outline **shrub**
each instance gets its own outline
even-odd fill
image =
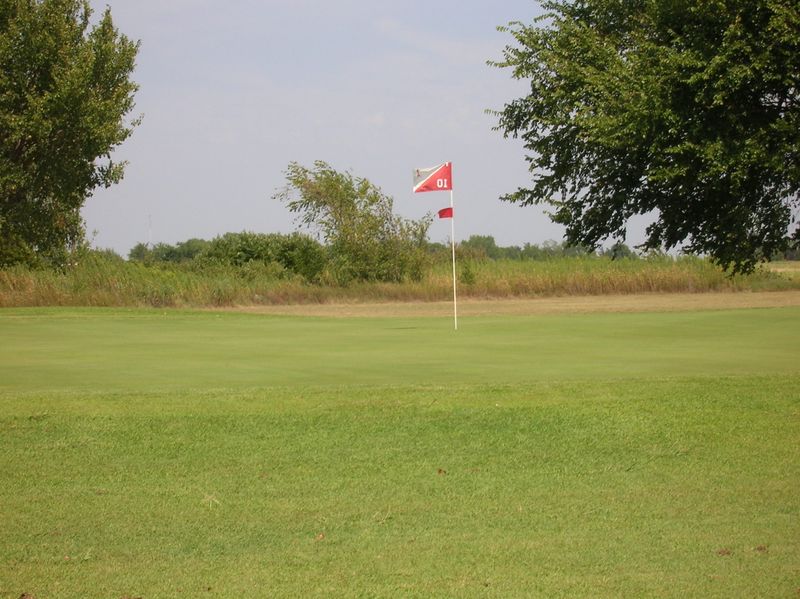
[[[338,172],[325,163],[319,161],[310,169],[293,162],[288,166],[286,187],[273,197],[285,203],[291,212],[296,213],[301,224],[321,235],[328,247],[330,259],[325,269],[325,277],[343,285],[355,281],[378,281],[397,282],[421,277],[427,258],[425,251],[427,231],[431,221],[430,215],[418,221],[407,220],[392,213],[393,200],[366,179]]]

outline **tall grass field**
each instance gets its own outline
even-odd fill
[[[462,318],[458,332],[447,318],[327,318],[143,309],[16,308],[0,310],[0,598],[361,597],[705,597],[797,597],[800,587],[800,307],[766,309]]]
[[[341,285],[328,281],[310,282],[274,263],[250,262],[240,265],[205,263],[145,263],[125,260],[105,252],[91,251],[78,254],[75,262],[63,271],[29,269],[24,267],[0,268],[0,307],[68,306],[123,307],[208,307],[391,301],[445,301],[452,297],[452,267],[449,261],[435,263],[416,280],[397,282],[364,281]],[[750,275],[732,277],[707,260],[694,257],[673,258],[660,256],[643,259],[612,259],[602,256],[589,255],[539,260],[493,260],[459,259],[457,266],[458,294],[465,298],[502,298],[679,292],[763,291],[800,289],[800,280],[790,268],[761,269]]]

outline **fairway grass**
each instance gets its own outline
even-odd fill
[[[0,312],[0,548],[0,598],[149,597],[795,597],[800,589],[800,307],[766,309],[465,318],[457,334],[445,318],[324,318],[132,310],[7,310]]]

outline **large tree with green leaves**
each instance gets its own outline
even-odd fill
[[[286,171],[287,185],[276,193],[274,198],[283,201],[290,211],[297,214],[300,224],[320,235],[331,252],[326,274],[337,282],[345,284],[355,280],[396,281],[421,278],[428,257],[425,250],[431,217],[427,216],[419,220],[409,220],[393,213],[393,200],[367,179],[353,176],[350,172],[339,172],[323,161],[317,161],[311,168],[292,162]]]
[[[18,262],[56,264],[63,262],[69,249],[82,241],[85,228],[79,211],[94,189],[120,182],[125,164],[111,160],[111,151],[129,137],[137,121],[126,122],[126,115],[134,108],[133,97],[137,87],[131,78],[139,45],[117,31],[107,8],[95,25],[90,22],[92,12],[87,0],[0,0],[0,266]]]
[[[595,246],[606,238],[623,239],[631,215],[655,214],[644,245],[648,250],[683,245],[688,251],[705,253],[733,271],[746,271],[786,246],[789,235],[798,235],[796,216],[800,184],[800,6],[795,0],[552,0],[542,3],[547,13],[532,24],[514,23],[505,28],[516,40],[493,65],[510,69],[514,78],[530,82],[530,91],[498,111],[500,131],[524,141],[533,184],[503,198],[524,205],[544,203],[552,205],[552,220],[565,225],[568,243]]]

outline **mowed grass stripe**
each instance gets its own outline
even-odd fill
[[[551,380],[597,380],[633,377],[799,373],[800,307],[766,309],[630,314],[592,314],[466,318],[456,333],[447,319],[413,318],[335,319],[170,311],[5,310],[0,315],[0,390],[14,393],[49,390],[126,391],[311,386],[392,385],[517,384]]]
[[[13,400],[15,414],[2,417],[3,449],[0,459],[0,547],[0,597],[184,597],[188,596],[371,597],[785,597],[795,593],[800,552],[800,473],[798,401],[795,376],[774,375],[593,383],[588,381],[449,389],[404,387],[323,390],[273,389],[202,395],[192,404],[177,393],[92,397],[89,405],[116,404],[118,408],[74,413],[62,407],[81,403],[81,393]]]

